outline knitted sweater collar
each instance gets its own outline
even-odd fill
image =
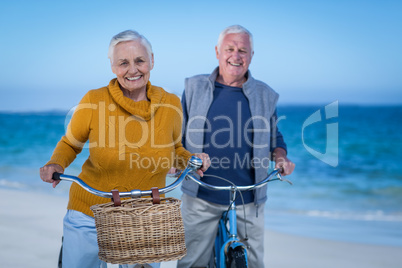
[[[160,104],[165,103],[166,93],[162,88],[153,86],[151,84],[148,80],[146,87],[148,100],[144,100],[136,102],[127,97],[124,96],[117,79],[115,78],[110,81],[108,88],[109,92],[112,97],[117,104],[129,113],[140,119],[147,121],[153,117],[157,110]]]

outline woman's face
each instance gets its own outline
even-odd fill
[[[130,92],[146,89],[146,85],[150,77],[150,72],[153,68],[154,63],[153,54],[150,56],[147,52],[146,48],[142,45],[140,41],[127,41],[119,43],[115,46],[111,62],[112,71],[117,77],[118,82],[122,88]]]

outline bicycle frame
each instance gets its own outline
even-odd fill
[[[235,200],[237,191],[250,191],[265,186],[269,182],[275,180],[285,181],[292,184],[292,182],[281,177],[280,170],[274,170],[269,174],[267,178],[257,184],[245,186],[238,186],[234,185],[228,186],[215,186],[204,182],[189,174],[185,179],[191,179],[199,185],[205,188],[216,191],[225,190],[230,192],[230,204],[228,210],[222,214],[219,224],[217,236],[215,242],[215,263],[218,268],[227,268],[227,256],[230,249],[234,250],[240,248],[244,251],[245,263],[245,267],[248,267],[247,252],[247,246],[239,240],[237,236],[237,221]]]
[[[238,247],[242,247],[245,253],[245,257],[246,265],[248,265],[247,254],[247,247],[243,243],[238,240],[237,233],[237,220],[235,200],[236,198],[236,188],[231,186],[230,195],[230,205],[228,211],[224,212],[219,222],[217,236],[215,242],[215,249],[216,263],[220,263],[218,267],[226,268],[226,257],[230,247],[234,249]]]

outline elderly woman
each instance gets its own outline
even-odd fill
[[[94,188],[104,191],[115,189],[122,191],[129,191],[133,189],[149,189],[153,187],[164,188],[166,175],[171,167],[184,168],[191,154],[181,144],[182,111],[179,98],[159,87],[151,85],[149,78],[154,65],[154,58],[151,45],[145,37],[134,31],[129,30],[120,33],[113,37],[110,43],[108,56],[111,63],[111,68],[117,78],[111,80],[108,86],[89,91],[83,98],[76,109],[66,132],[57,145],[49,162],[39,170],[41,179],[56,186],[58,182],[52,179],[52,173],[57,172],[63,173],[64,169],[70,165],[85,143],[89,141],[89,157],[83,165],[80,178]],[[63,267],[99,267],[106,264],[98,259],[98,249],[94,219],[90,207],[95,204],[109,202],[110,200],[90,194],[73,182],[70,190],[68,208],[63,224]],[[209,167],[209,157],[205,154],[197,154],[205,163],[199,171],[200,176]],[[157,263],[152,267],[160,267]]]

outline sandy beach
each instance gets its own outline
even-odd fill
[[[7,267],[22,268],[29,267],[48,268],[57,267],[57,261],[61,243],[62,231],[62,220],[66,211],[67,197],[25,192],[0,188],[0,267]],[[382,268],[402,267],[402,247],[381,246],[323,240],[274,232],[266,229],[265,236],[265,253],[266,267],[285,268],[302,267],[311,268],[318,267],[323,268],[339,267],[346,268],[351,267]],[[168,268],[175,267],[175,261],[161,264],[161,268]]]

